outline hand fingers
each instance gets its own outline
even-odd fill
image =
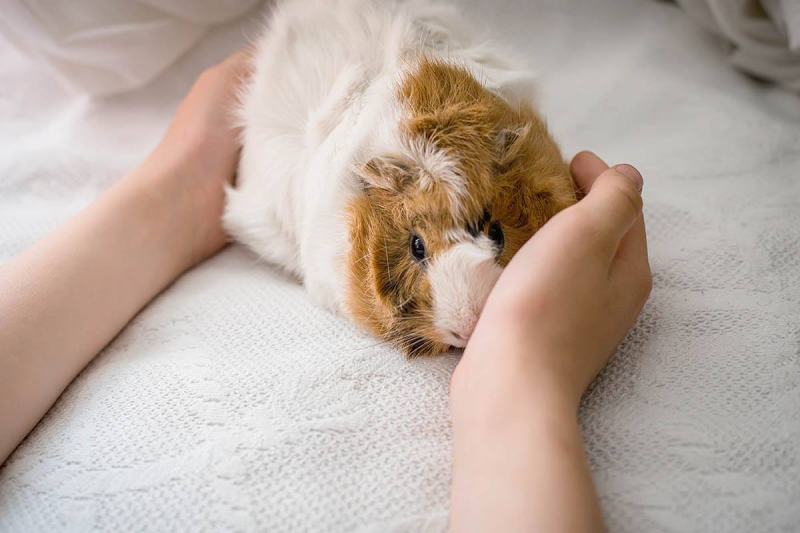
[[[611,274],[619,280],[626,288],[626,292],[630,292],[631,283],[635,283],[635,289],[630,296],[637,297],[641,292],[646,298],[652,284],[652,276],[650,272],[650,262],[647,252],[647,237],[644,222],[644,216],[640,214],[629,230],[620,241],[614,261],[611,266]]]
[[[570,165],[570,171],[572,176],[579,188],[582,196],[588,193],[595,179],[606,170],[609,168],[607,164],[593,152],[587,151],[583,151],[576,154]]]
[[[640,215],[631,227],[627,234],[621,239],[617,252],[617,257],[625,260],[632,259],[642,259],[647,260],[647,254],[646,235],[644,219],[643,215]]]
[[[640,213],[629,229],[619,241],[611,268],[612,273],[618,272],[618,277],[625,288],[622,292],[636,299],[645,299],[649,293],[652,282],[648,256],[644,216]],[[588,193],[591,189],[594,182],[608,167],[603,160],[591,152],[585,151],[575,155],[569,168],[576,183],[584,193]],[[617,165],[613,170],[631,173],[638,184],[639,173],[629,165]],[[631,283],[636,283],[635,287],[631,288]]]
[[[245,47],[231,55],[222,62],[222,65],[233,69],[240,74],[248,74],[250,70],[253,50],[249,47]]]
[[[631,282],[641,281],[643,285],[647,285],[647,293],[651,282],[651,275],[647,247],[644,217],[640,214],[629,230],[620,241],[611,269],[612,275],[620,277],[623,284],[629,286]]]
[[[583,212],[586,217],[590,219],[593,229],[597,232],[599,244],[609,249],[610,257],[616,256],[621,241],[637,220],[641,218],[642,206],[641,190],[642,184],[642,177],[634,168],[628,165],[619,165],[611,169],[607,169],[595,178],[586,197],[580,202],[575,207]]]
[[[232,54],[222,61],[210,67],[203,72],[197,81],[205,86],[226,90],[239,86],[243,80],[247,78],[251,74],[252,66],[252,48],[244,48]]]

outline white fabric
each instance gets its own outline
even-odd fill
[[[539,65],[541,107],[567,152],[590,147],[613,161],[635,163],[646,177],[645,198],[655,289],[640,321],[587,397],[581,413],[591,464],[611,531],[796,531],[800,526],[800,106],[794,95],[754,83],[726,66],[722,52],[673,5],[639,0],[550,0],[485,3],[475,0],[463,8]],[[445,528],[450,474],[447,386],[457,355],[410,361],[314,305],[299,286],[234,247],[185,276],[144,310],[74,383],[0,471],[0,531],[440,531]],[[6,49],[0,53],[0,255],[5,260],[58,224],[139,160],[157,140],[179,98],[200,68],[238,46],[243,31],[231,26],[213,32],[169,72],[141,91],[93,102],[63,93],[43,72]]]
[[[4,0],[0,15],[0,33],[22,50],[44,61],[66,84],[92,94],[103,94],[125,91],[144,85],[198,42],[210,26],[235,19],[256,6],[262,0],[228,0],[221,2],[213,0],[98,0]]]
[[[731,47],[729,59],[733,65],[757,77],[776,82],[789,90],[800,92],[800,0],[677,0],[680,5],[694,18],[707,28],[723,38]]]

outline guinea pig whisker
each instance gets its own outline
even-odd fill
[[[389,261],[388,248],[385,235],[384,234],[383,239],[384,249],[386,261],[387,275],[390,279],[391,277],[391,266]]]
[[[416,320],[433,320],[433,313],[429,311],[425,310],[415,309],[412,313],[404,315],[399,315],[394,317],[397,321],[405,320],[403,321]]]
[[[402,302],[398,303],[395,307],[394,311],[402,311],[402,310],[409,302],[413,300],[414,296],[412,295]]]
[[[369,253],[365,253],[362,257],[354,261],[356,263],[360,263],[368,259],[370,255]]]
[[[414,352],[430,351],[424,348],[432,349],[434,342],[428,339],[415,332],[407,332],[400,335],[391,336],[392,341],[399,345],[407,351],[409,352],[409,355],[415,355]]]

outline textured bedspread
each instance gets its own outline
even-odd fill
[[[641,319],[586,398],[581,413],[591,463],[611,531],[799,531],[800,518],[800,98],[751,81],[728,67],[721,47],[671,4],[638,0],[520,0],[515,2],[471,2],[464,8],[532,58],[540,70],[542,108],[567,153],[590,147],[613,162],[629,161],[642,169],[655,289]],[[79,377],[0,471],[0,531],[397,531],[444,530],[446,523],[451,458],[446,387],[457,355],[411,361],[311,304],[302,288],[234,246],[182,278],[149,305]],[[93,101],[58,88],[47,74],[0,47],[0,261],[9,258],[65,219],[135,164],[155,144],[179,98],[199,69],[242,43],[241,29],[230,25],[212,33],[169,72],[136,93]]]

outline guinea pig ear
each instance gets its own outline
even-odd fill
[[[516,128],[508,128],[500,130],[496,138],[496,144],[498,157],[498,161],[501,165],[505,165],[516,158],[524,141],[528,137],[531,127],[530,123]]]
[[[361,181],[362,186],[365,190],[376,188],[400,193],[411,180],[411,163],[400,157],[387,155],[375,157],[371,159],[362,165],[356,167],[355,172]]]

